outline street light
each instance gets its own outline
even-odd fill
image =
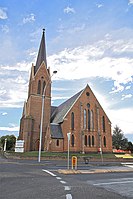
[[[98,126],[98,130],[99,144],[99,151],[101,156],[101,160],[103,164],[103,160],[102,147],[101,138],[100,127],[99,114],[99,107],[97,107],[97,116],[98,124],[97,122]]]
[[[71,132],[69,132],[68,134],[67,132],[68,142],[68,163],[67,167],[69,170],[69,152],[70,144],[70,140]]]
[[[40,132],[40,138],[39,147],[38,162],[40,162],[41,152],[42,138],[42,131],[44,116],[44,104],[45,94],[48,83],[52,82],[51,81],[52,76],[57,73],[57,71],[53,71],[52,75],[50,76],[49,81],[48,80],[44,88],[42,98],[42,108],[41,117]]]

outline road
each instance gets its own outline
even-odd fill
[[[3,199],[48,199],[93,199],[115,199],[133,198],[133,172],[117,173],[109,173],[77,174],[65,175],[58,172],[58,168],[64,168],[64,161],[44,161],[39,164],[35,161],[21,160],[9,160],[0,158],[0,198]],[[85,164],[85,170],[87,167]]]

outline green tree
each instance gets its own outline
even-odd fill
[[[133,154],[133,146],[132,142],[128,142],[128,145],[127,149],[131,151]]]
[[[14,150],[15,148],[16,137],[13,135],[5,135],[7,136],[2,136],[0,139],[0,144],[3,149],[4,147],[5,140],[7,137],[7,141],[6,150]]]
[[[121,149],[126,150],[128,146],[128,139],[124,137],[124,135],[121,129],[116,125],[114,128],[113,132],[112,141],[113,147],[115,147],[117,149]]]

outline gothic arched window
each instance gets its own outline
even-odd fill
[[[102,124],[103,132],[105,132],[105,117],[103,115],[102,120]]]
[[[41,79],[40,81],[39,79],[38,84],[37,94],[41,94]]]
[[[71,116],[71,129],[74,130],[74,113],[72,111]]]
[[[94,136],[92,136],[92,146],[94,146],[95,140],[94,141]]]
[[[85,141],[85,146],[87,146],[87,135],[85,135],[84,140],[85,138],[84,143]]]
[[[94,128],[94,115],[92,109],[90,113],[91,126],[91,129],[93,132]]]
[[[59,146],[59,139],[57,139],[56,142],[56,146]]]
[[[86,108],[84,111],[84,129],[86,129],[86,118],[87,120],[86,113]]]
[[[42,94],[43,96],[43,92],[45,96],[44,90],[46,83],[47,82],[43,81]]]
[[[91,138],[89,134],[88,139],[88,144],[90,148],[91,146]]]
[[[88,131],[90,131],[90,110],[88,110]]]
[[[74,146],[74,135],[72,135],[71,138],[71,144],[73,148]]]
[[[106,147],[106,139],[105,135],[103,139],[104,147]]]

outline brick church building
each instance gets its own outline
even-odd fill
[[[67,151],[68,146],[68,142],[67,133],[70,132],[70,151],[75,152],[98,152],[101,147],[103,152],[112,152],[112,142],[111,127],[111,123],[102,107],[101,106],[88,84],[87,86],[73,96],[57,107],[51,105],[51,79],[50,68],[47,67],[46,51],[45,40],[45,32],[43,32],[37,58],[36,65],[32,65],[29,83],[28,97],[26,102],[24,104],[22,116],[20,123],[19,139],[24,140],[24,151],[37,151],[39,148],[40,124],[41,122],[42,98],[43,92],[45,88],[44,105],[44,117],[42,129],[42,150],[49,151],[53,151],[62,152]]]

